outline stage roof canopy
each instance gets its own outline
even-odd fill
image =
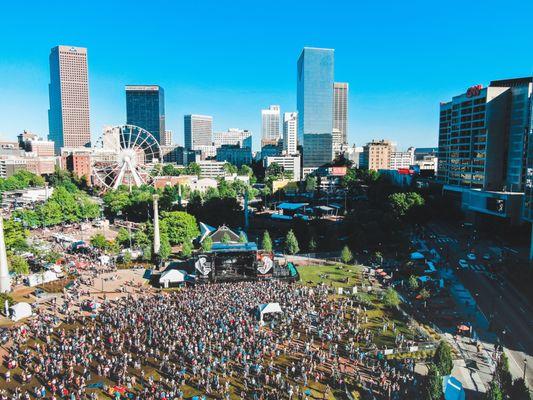
[[[223,252],[256,251],[258,250],[256,242],[248,242],[246,243],[213,243],[211,250],[213,252]]]

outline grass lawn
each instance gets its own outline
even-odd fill
[[[338,264],[336,265],[307,265],[297,267],[302,284],[309,286],[316,286],[323,283],[336,288],[343,287],[343,288],[357,286],[361,289],[362,279],[362,265],[348,265]],[[396,333],[401,332],[408,338],[414,337],[413,332],[409,330],[406,323],[398,312],[386,308],[376,293],[364,293],[363,296],[371,302],[367,312],[368,319],[368,323],[362,324],[361,328],[368,328],[372,330],[376,333],[375,342],[380,347],[386,346],[390,348],[394,346],[394,340],[395,334],[389,328],[383,333],[382,328],[384,322],[394,323],[396,327]]]
[[[361,286],[361,266],[337,264],[338,265],[307,265],[297,267],[301,281],[304,285],[315,286],[323,283],[335,287],[352,287],[357,284]]]

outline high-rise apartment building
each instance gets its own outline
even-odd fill
[[[128,85],[125,87],[126,95],[126,105],[127,119],[126,123],[137,126],[144,129],[153,135],[160,144],[165,134],[165,116],[164,93],[163,88],[157,85]]]
[[[349,87],[348,83],[335,82],[333,88],[333,98],[334,102],[333,109],[333,129],[339,131],[339,136],[333,138],[334,143],[333,147],[340,147],[348,143],[348,102],[348,95]]]
[[[163,146],[172,146],[173,144],[173,131],[169,130],[165,130],[164,136],[162,137],[160,145]]]
[[[277,141],[281,138],[280,133],[280,105],[270,105],[268,109],[261,110],[262,122],[262,137],[261,135],[262,142],[268,142]]]
[[[334,49],[329,49],[305,47],[302,51],[297,64],[297,100],[298,122],[298,142],[303,146],[303,168],[315,168],[332,161],[333,155],[332,141],[333,117]]]
[[[186,150],[196,150],[198,146],[211,146],[213,133],[212,126],[213,119],[212,116],[190,114],[184,116],[184,142]]]
[[[285,112],[283,118],[283,150],[286,154],[291,155],[297,153],[297,147],[298,125],[298,116],[297,112]]]
[[[373,141],[363,146],[363,152],[360,158],[360,167],[376,171],[382,169],[389,169],[390,163],[391,154],[394,150],[394,145],[390,141],[384,140],[378,141]]]
[[[48,112],[49,126],[49,139],[55,143],[55,153],[59,155],[61,147],[79,147],[90,146],[91,137],[90,128],[88,79],[87,48],[68,46],[57,46],[52,49],[49,57],[50,69],[49,99],[50,107]]]

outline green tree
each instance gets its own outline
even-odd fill
[[[226,162],[223,167],[223,168],[226,173],[227,174],[231,175],[239,173],[238,172],[238,168],[234,165],[228,162]]]
[[[510,399],[513,400],[531,400],[531,398],[529,390],[527,387],[523,378],[519,378],[514,380],[511,391],[510,395]]]
[[[65,221],[62,211],[61,206],[57,202],[53,201],[48,201],[36,210],[40,214],[40,219],[45,226],[52,226],[57,225]]]
[[[221,243],[228,244],[226,243],[230,243],[231,240],[228,234],[226,233],[224,233],[221,239]]]
[[[28,263],[26,259],[19,255],[14,254],[8,257],[9,271],[10,269],[10,271],[20,275],[25,275],[29,274],[30,270],[29,264]]]
[[[185,172],[188,175],[193,175],[200,176],[201,174],[201,169],[200,165],[194,162],[192,162],[186,167]]]
[[[400,303],[400,298],[397,292],[391,287],[389,287],[385,292],[383,299],[384,305],[390,308],[392,308],[397,307]]]
[[[118,215],[131,205],[131,200],[130,195],[128,192],[121,189],[109,191],[104,195],[103,199],[105,207],[108,212],[113,215]]]
[[[404,217],[414,208],[423,206],[425,203],[424,199],[418,193],[414,192],[410,192],[406,193],[395,193],[391,194],[388,198],[391,208],[393,212],[396,217]]]
[[[279,163],[273,162],[267,167],[266,172],[266,176],[271,179],[274,180],[281,178],[283,175],[283,168]]]
[[[62,254],[53,250],[51,250],[44,253],[44,255],[42,257],[46,262],[51,263],[56,263],[62,256]]]
[[[218,184],[218,188],[219,196],[222,198],[236,198],[237,196],[237,192],[232,185],[225,180],[221,179]]]
[[[341,252],[341,259],[344,264],[347,264],[351,262],[353,258],[353,255],[348,246],[344,246]]]
[[[79,204],[73,194],[64,187],[60,186],[61,187],[56,187],[53,193],[47,203],[56,203],[59,207],[61,211],[61,222],[76,222],[80,220]]]
[[[299,251],[299,246],[298,241],[292,229],[287,233],[285,243],[285,248],[287,253],[292,255],[298,253]]]
[[[196,220],[194,216],[182,211],[172,211],[170,212],[162,212],[160,224],[161,231],[167,234],[170,244],[175,245],[182,244],[186,242],[190,242],[199,235],[199,232]]]
[[[383,261],[383,254],[379,251],[375,251],[373,255],[373,258],[375,262],[381,265]]]
[[[7,299],[8,305],[10,307],[15,304],[13,297],[10,294],[6,293],[0,293],[0,304],[2,309],[4,309],[4,306]]]
[[[428,370],[428,374],[426,378],[426,383],[424,396],[425,400],[441,400],[443,397],[442,382],[442,378],[438,369],[434,364],[430,364]]]
[[[419,294],[421,298],[421,299],[426,300],[430,297],[431,294],[430,293],[427,289],[423,288],[420,292]],[[447,374],[442,374],[445,375]]]
[[[267,252],[272,252],[272,242],[268,231],[265,231],[263,235],[262,242],[262,249]]]
[[[211,237],[207,236],[202,242],[201,244],[202,250],[205,252],[210,252],[213,244],[213,241]]]
[[[443,376],[450,375],[453,368],[453,364],[451,348],[447,342],[441,341],[438,346],[433,357],[433,361],[439,372]]]
[[[118,244],[124,247],[129,247],[130,237],[129,231],[121,226],[118,231],[117,235],[116,240]]]
[[[512,376],[509,369],[509,362],[506,354],[502,353],[496,364],[494,375],[494,380],[498,383],[501,390],[504,395],[510,394],[512,387]]]
[[[160,242],[159,257],[163,260],[167,260],[170,256],[172,252],[172,248],[170,244],[169,240],[166,234],[162,234],[160,238]]]
[[[316,240],[314,236],[312,236],[309,242],[308,247],[308,248],[310,252],[315,252],[317,248],[317,245]]]
[[[253,175],[253,171],[251,167],[247,165],[243,165],[240,167],[239,174],[239,175],[252,177]]]
[[[153,255],[152,245],[150,244],[146,244],[142,247],[143,255],[143,260],[151,262],[152,260],[152,253]]]
[[[416,276],[412,275],[410,275],[408,281],[408,285],[410,289],[410,290],[415,291],[419,286],[418,278]]]
[[[130,251],[125,251],[122,257],[123,262],[126,264],[130,264],[132,261],[132,256]]]
[[[133,241],[136,246],[142,249],[147,246],[151,244],[151,242],[148,236],[144,230],[145,229],[138,229],[133,236]]]
[[[191,256],[192,252],[192,247],[190,243],[191,242],[186,242],[182,244],[181,251],[181,255],[183,258],[187,258]]]
[[[493,381],[490,382],[489,390],[485,393],[484,398],[486,400],[503,400],[503,394],[497,382],[493,380]]]
[[[26,239],[28,235],[28,231],[23,227],[22,223],[15,221],[12,219],[8,219],[3,221],[4,231],[4,237],[5,245],[7,250],[23,250],[27,248]]]
[[[96,234],[90,238],[90,244],[94,247],[101,250],[104,250],[108,248],[108,243],[104,235],[100,233]]]
[[[244,232],[240,232],[239,237],[239,242],[242,243],[247,243],[248,241],[246,235],[245,236]]]
[[[317,179],[316,177],[308,174],[305,180],[305,191],[308,192],[313,192],[316,190],[317,184]]]

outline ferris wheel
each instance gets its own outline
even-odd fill
[[[106,128],[93,148],[91,167],[97,183],[107,189],[117,189],[120,185],[135,186],[140,186],[144,184],[150,184],[157,173],[155,166],[159,161],[161,151],[158,142],[153,135],[144,129],[133,125],[125,125]]]

